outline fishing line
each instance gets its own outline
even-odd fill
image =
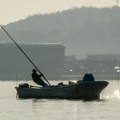
[[[11,36],[4,28],[2,25],[0,25],[3,30],[9,37],[19,49],[25,56],[35,68],[40,74],[42,74],[35,64],[33,62],[28,56],[22,49],[15,41]],[[50,84],[47,79],[46,79],[44,75],[42,77],[46,80],[49,85],[50,85]]]

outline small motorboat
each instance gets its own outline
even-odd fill
[[[107,87],[108,83],[107,81],[89,81],[87,82],[79,81],[75,83],[69,82],[71,83],[67,85],[61,84],[55,85],[51,85],[47,87],[44,87],[32,86],[27,83],[21,84],[20,83],[18,87],[15,87],[17,91],[17,96],[20,98],[26,99],[27,98],[39,98],[56,99],[99,99],[100,97],[100,93]]]

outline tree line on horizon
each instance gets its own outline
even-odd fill
[[[120,35],[120,8],[116,6],[115,6],[111,8],[95,8],[89,7],[76,8],[54,13],[41,15],[42,14],[39,14],[27,17],[26,19],[22,19],[18,21],[9,24],[5,26],[5,28],[14,38],[18,43],[62,43],[66,48],[66,54],[69,55],[75,55],[79,58],[81,59],[83,55],[92,54],[110,54],[108,53],[116,54],[120,53],[119,45],[120,43],[120,39],[119,41]],[[5,37],[0,37],[1,41],[1,42],[5,42]],[[5,34],[1,31],[0,36],[4,36]]]

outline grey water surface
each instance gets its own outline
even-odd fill
[[[119,120],[120,118],[120,96],[119,92],[120,92],[119,82],[115,80],[111,80],[107,88],[101,93],[101,97],[100,100],[87,101],[79,100],[68,100],[48,99],[16,99],[16,93],[15,86],[19,85],[18,84],[24,82],[22,81],[17,82],[15,81],[0,81],[0,120]],[[50,83],[54,84],[58,83],[55,81],[50,81]],[[33,81],[29,81],[29,84],[35,84],[31,82]],[[63,81],[66,82],[68,81]]]

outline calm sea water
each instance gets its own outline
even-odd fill
[[[26,99],[24,100],[16,99],[16,91],[14,87],[23,81],[18,82],[14,81],[0,81],[0,120],[119,120],[120,118],[120,93],[119,95],[120,88],[119,84],[117,81],[113,80],[114,81],[109,81],[110,83],[108,87],[102,92],[100,100],[89,101],[77,100],[58,100],[50,99],[52,100],[44,99]],[[56,81],[50,81],[50,83],[55,84],[56,84]],[[28,82],[31,84],[32,84],[32,82]]]

